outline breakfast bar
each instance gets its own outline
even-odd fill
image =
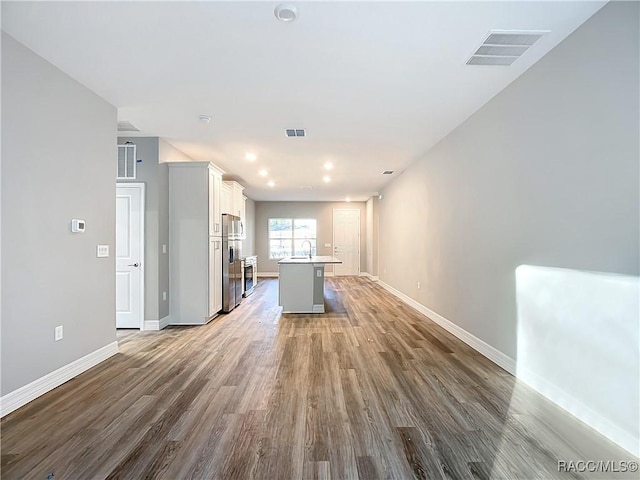
[[[279,305],[283,307],[283,313],[324,313],[324,272],[326,264],[342,264],[341,260],[331,256],[301,256],[299,257],[288,257],[278,261],[279,271]]]

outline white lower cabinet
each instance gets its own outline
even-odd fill
[[[222,310],[222,279],[221,275],[222,269],[222,238],[210,238],[209,259],[209,315],[212,316]]]

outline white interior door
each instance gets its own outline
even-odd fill
[[[144,184],[132,184],[118,184],[116,199],[116,240],[115,244],[116,266],[116,328],[143,328],[144,314],[144,270],[143,266],[144,248],[143,234],[144,230]]]
[[[356,209],[334,209],[333,214],[333,234],[334,256],[343,262],[339,264],[334,265],[334,271],[335,275],[359,275],[360,269],[360,210]]]

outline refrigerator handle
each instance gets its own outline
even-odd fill
[[[235,248],[231,247],[229,249],[230,254],[229,259],[229,263],[232,264],[233,264],[234,260],[234,249]]]

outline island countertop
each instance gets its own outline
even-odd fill
[[[278,264],[340,264],[343,262],[336,257],[328,256],[312,256],[310,257],[306,256],[304,257],[288,257],[283,259],[278,262]]]

